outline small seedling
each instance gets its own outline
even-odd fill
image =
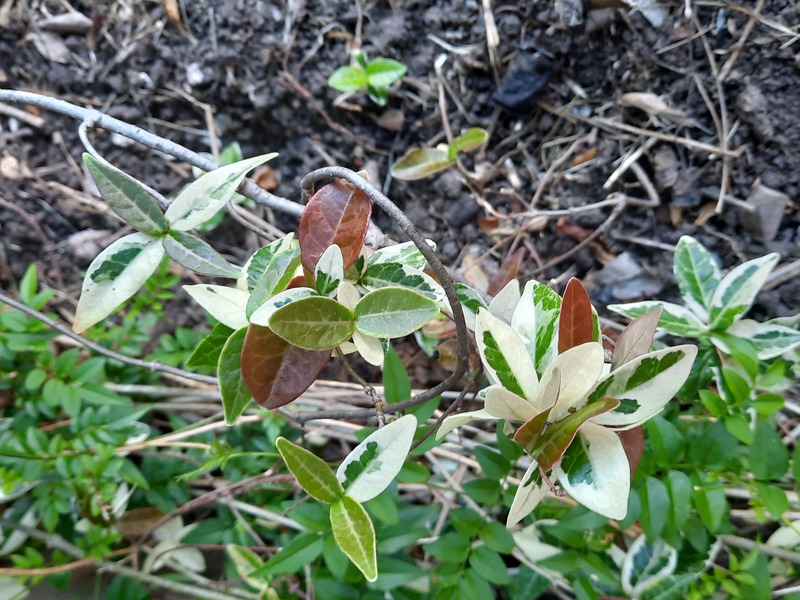
[[[370,99],[380,106],[385,106],[388,99],[390,86],[401,79],[407,70],[406,66],[398,61],[386,58],[379,58],[369,62],[364,52],[359,52],[354,55],[351,66],[342,66],[335,70],[328,79],[329,86],[341,92],[353,92],[366,88]]]
[[[455,138],[447,145],[441,144],[435,148],[414,148],[410,150],[393,165],[391,169],[393,177],[403,180],[419,180],[441,172],[456,164],[459,152],[469,152],[475,150],[482,145],[489,135],[485,130],[478,128],[470,128]]]

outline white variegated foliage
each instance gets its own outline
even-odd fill
[[[213,317],[221,323],[232,329],[236,330],[247,326],[248,322],[246,314],[246,307],[250,294],[244,290],[216,285],[199,284],[183,286],[184,290],[204,309]]]
[[[417,420],[414,415],[408,414],[378,429],[361,442],[343,461],[336,472],[337,479],[341,482],[347,496],[358,502],[365,502],[374,498],[389,486],[401,469],[410,449],[417,426]]]

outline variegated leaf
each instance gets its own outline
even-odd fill
[[[734,323],[727,329],[725,333],[747,340],[755,345],[760,360],[768,360],[779,356],[796,348],[800,347],[800,331],[769,322],[763,323],[748,319],[744,319]],[[730,350],[722,339],[712,335],[712,342],[719,348],[729,354]]]
[[[673,261],[673,270],[682,296],[687,307],[704,320],[708,318],[708,311],[714,291],[722,277],[718,266],[713,257],[703,245],[690,236],[682,236],[678,242]]]
[[[643,593],[674,573],[677,565],[678,552],[661,539],[649,541],[645,535],[640,535],[631,545],[623,560],[621,577],[623,590],[629,596],[633,598],[643,597]]]
[[[252,292],[263,275],[265,271],[269,268],[274,256],[279,252],[295,248],[296,252],[299,253],[299,244],[292,232],[282,238],[274,241],[261,248],[252,255],[245,264],[242,270],[242,275],[237,283],[238,287]]]
[[[300,287],[285,290],[271,297],[254,312],[250,317],[250,322],[254,324],[266,327],[269,325],[269,320],[274,313],[280,308],[292,302],[300,299],[319,295],[311,288]]]
[[[383,365],[387,347],[384,341],[380,338],[363,334],[357,330],[353,334],[353,342],[356,350],[367,363],[379,367]]]
[[[160,239],[141,233],[135,233],[117,240],[99,254],[91,263],[84,279],[73,325],[73,331],[80,333],[107,317],[121,304],[136,293],[157,268],[164,255],[164,249]]]
[[[530,400],[535,398],[538,387],[538,377],[524,343],[518,334],[507,324],[487,310],[481,309],[476,319],[475,337],[483,364],[491,381],[502,385],[511,392]]]
[[[512,328],[522,337],[536,367],[537,373],[542,374],[557,355],[559,314],[562,301],[561,297],[549,287],[536,281],[529,281],[526,285],[511,321]]]
[[[407,242],[390,246],[376,250],[367,260],[367,266],[389,263],[400,263],[416,269],[423,269],[427,261],[414,243],[415,242]],[[434,251],[436,250],[436,243],[431,240],[425,240],[429,247]]]
[[[348,496],[358,502],[366,502],[377,496],[389,486],[401,469],[410,449],[417,426],[417,418],[413,415],[407,414],[373,432],[349,453],[337,470],[336,476]]]
[[[379,263],[367,267],[359,282],[363,286],[370,289],[376,289],[388,287],[404,287],[415,291],[429,298],[438,302],[444,301],[445,295],[441,286],[432,278],[420,270],[398,263]]]
[[[613,304],[608,306],[609,310],[632,319],[637,318],[661,306],[662,310],[658,325],[668,333],[689,338],[698,338],[707,333],[707,325],[694,313],[685,307],[668,302],[652,301],[646,301],[637,303],[623,304]]]
[[[521,521],[524,517],[531,513],[538,504],[546,495],[549,489],[540,472],[538,463],[534,459],[522,478],[512,503],[507,519],[506,525],[510,527]]]
[[[283,291],[294,276],[300,264],[299,246],[292,244],[287,248],[281,249],[271,256],[250,295],[246,309],[249,318],[264,302],[278,292]]]
[[[719,283],[712,296],[709,308],[710,326],[712,330],[725,330],[734,322],[750,309],[758,293],[763,286],[769,274],[781,257],[776,253],[772,253],[765,256],[745,262],[731,270]]]
[[[445,418],[436,434],[437,440],[442,438],[453,430],[466,424],[474,420],[483,419],[495,419],[495,417],[485,409],[471,411],[455,414]]]
[[[630,484],[630,469],[624,449],[616,433],[592,422],[585,424],[578,433],[578,439],[568,448],[561,461],[554,469],[560,483],[573,499],[595,512],[611,519],[624,519],[627,513]]]
[[[165,215],[170,224],[171,229],[179,231],[187,231],[196,227],[215,215],[229,201],[244,178],[247,172],[277,156],[277,153],[270,153],[218,168],[202,176],[188,186],[179,194],[168,208]]]
[[[506,323],[511,323],[513,314],[520,301],[521,295],[519,282],[516,280],[511,280],[497,293],[489,304],[489,311],[495,316],[501,319]]]
[[[340,282],[344,279],[343,256],[341,250],[337,245],[333,244],[321,256],[315,268],[315,286],[318,293],[325,296],[333,296],[337,289]]]
[[[581,407],[587,395],[594,386],[602,374],[604,366],[604,351],[601,344],[594,342],[589,342],[572,348],[557,356],[544,373],[540,386],[541,391],[546,389],[547,382],[552,378],[554,373],[559,373],[560,385],[558,392],[558,399],[550,417],[551,422],[558,421],[575,409]],[[548,403],[546,399],[537,399],[536,406],[542,408]]]
[[[697,353],[697,347],[690,345],[683,345],[649,353],[627,363],[598,383],[588,397],[588,404],[606,398],[613,398],[620,401],[620,405],[614,410],[595,418],[594,422],[602,425],[622,427],[641,422],[658,413],[677,392],[689,376],[691,367]]]
[[[474,332],[476,315],[481,308],[488,308],[481,294],[467,285],[462,283],[454,283],[454,287],[457,295],[461,303],[467,328]]]
[[[249,296],[248,292],[239,289],[215,285],[200,284],[183,286],[184,290],[204,309],[214,318],[222,324],[235,330],[247,326],[248,322],[245,310]]]

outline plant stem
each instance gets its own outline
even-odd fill
[[[179,377],[212,385],[217,385],[217,378],[196,374],[163,364],[156,361],[147,361],[131,358],[104,347],[74,332],[67,326],[26,305],[11,298],[0,292],[0,301],[44,323],[53,329],[69,337],[89,349],[97,353],[129,365],[144,368],[154,372],[167,373]]]
[[[463,311],[451,278],[447,270],[407,216],[387,197],[369,183],[366,179],[349,169],[341,167],[326,167],[310,172],[300,182],[304,202],[316,182],[330,178],[341,178],[345,179],[362,191],[376,204],[383,209],[406,234],[426,259],[443,288],[452,310],[457,336],[457,365],[455,370],[442,382],[426,391],[416,395],[407,401],[385,406],[385,412],[389,413],[398,412],[418,405],[440,394],[462,378],[467,369],[469,356],[468,332],[464,318]],[[345,419],[370,417],[376,414],[373,408],[363,410],[340,411],[310,415],[298,415],[297,418],[301,423],[318,418],[336,418]]]
[[[210,171],[218,167],[214,161],[207,159],[183,146],[120,120],[104,114],[96,110],[83,108],[63,100],[34,93],[12,90],[0,90],[0,102],[28,104],[56,112],[124,136],[147,147],[173,156],[205,171]],[[274,195],[261,188],[250,179],[245,179],[238,189],[242,194],[263,205],[297,217],[302,214],[303,207],[291,200]]]

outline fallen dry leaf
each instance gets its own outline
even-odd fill
[[[182,22],[179,5],[177,0],[161,0],[161,4],[164,11],[169,20],[177,25],[181,26]]]
[[[623,106],[637,108],[646,112],[649,114],[674,119],[682,119],[686,116],[684,112],[678,109],[671,107],[655,94],[644,92],[632,92],[623,94],[620,103]]]

